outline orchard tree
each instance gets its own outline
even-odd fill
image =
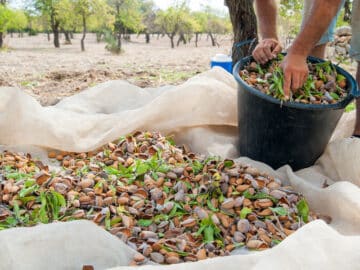
[[[54,37],[54,45],[56,48],[60,48],[59,36],[60,32],[60,28],[61,18],[59,15],[60,4],[61,0],[35,0],[35,5],[36,9],[42,12],[42,14],[48,16],[48,18],[50,22],[50,26],[52,30]]]
[[[194,12],[193,14],[192,12],[193,22],[194,20],[193,28],[195,35],[195,46],[198,47],[199,35],[204,33],[206,31],[207,27],[208,20],[208,16],[206,13],[202,12]]]
[[[12,13],[12,11],[5,6],[5,1],[3,0],[1,0],[0,9],[0,48],[4,47],[3,46],[4,33],[6,32],[9,25],[11,21]]]
[[[207,33],[211,40],[212,44],[212,46],[216,46],[218,45],[217,38],[217,34],[225,34],[229,32],[229,25],[227,22],[226,18],[222,18],[213,14],[208,14],[208,20],[205,28]]]
[[[175,48],[174,38],[178,32],[180,27],[179,23],[180,19],[179,17],[179,13],[174,7],[170,7],[165,11],[162,10],[158,12],[157,17],[155,22],[159,27],[163,33],[164,33],[169,37],[171,44],[171,48]]]
[[[99,0],[99,5],[96,6],[96,13],[88,18],[87,27],[90,32],[95,32],[96,36],[97,42],[101,41],[103,35],[107,32],[113,31],[113,27],[115,22],[115,18],[114,14],[111,13],[111,7],[104,1],[106,0]]]
[[[236,43],[243,41],[252,39],[257,38],[257,23],[252,0],[244,0],[240,1],[236,0],[225,0],[225,4],[228,6],[232,25],[233,27],[234,36],[233,57],[233,61],[236,62],[241,58],[249,53],[249,46],[245,46],[241,48],[236,48]]]
[[[114,30],[117,36],[117,49],[119,52],[121,51],[122,43],[121,41],[122,35],[126,35],[130,31],[135,32],[139,32],[143,28],[142,21],[142,15],[140,11],[140,4],[138,0],[110,0],[110,5],[113,7],[115,16]]]
[[[20,36],[24,30],[25,30],[28,25],[28,21],[24,11],[20,10],[16,10],[12,12],[10,20],[8,26],[8,30],[11,31],[11,36],[13,32],[18,32]]]
[[[189,10],[184,3],[179,6],[171,7],[164,11],[160,10],[157,15],[155,22],[159,29],[169,37],[171,44],[171,48],[175,48],[175,44],[174,39],[177,34],[181,35],[180,36],[179,40],[186,43],[185,34],[190,34],[193,30],[192,31],[193,25],[193,21],[190,15]]]
[[[145,37],[146,43],[150,43],[150,35],[152,31],[152,33],[156,30],[156,26],[157,27],[155,23],[156,17],[155,5],[153,1],[151,0],[143,0],[140,5],[140,10],[143,16],[142,22],[143,26],[143,32],[145,33]]]
[[[80,16],[75,12],[74,11],[76,8],[76,2],[72,0],[62,0],[59,2],[58,9],[58,17],[59,19],[61,32],[63,32],[65,37],[65,44],[71,44],[71,40],[70,36],[73,31],[80,25],[79,20],[80,22]]]

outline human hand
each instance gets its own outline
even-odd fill
[[[282,48],[281,45],[278,40],[272,38],[268,38],[260,41],[258,45],[255,48],[252,54],[255,60],[259,63],[264,64],[273,59],[276,58],[277,54],[281,52]]]
[[[290,89],[295,92],[304,85],[307,79],[309,71],[308,66],[306,62],[306,56],[295,54],[289,52],[284,59],[280,65],[283,71],[284,75],[284,83],[283,87],[285,96],[285,100],[290,98]]]

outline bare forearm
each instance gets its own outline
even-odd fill
[[[276,28],[277,10],[277,5],[275,0],[255,0],[255,8],[256,10],[260,37],[263,39],[271,38],[278,39]]]
[[[305,24],[303,28],[295,40],[293,44],[289,50],[289,52],[297,55],[301,55],[307,57],[328,27],[332,19],[336,14],[341,3],[341,0],[314,0],[311,9],[309,18]]]

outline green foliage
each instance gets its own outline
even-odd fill
[[[16,31],[24,31],[27,26],[28,22],[27,16],[25,15],[24,11],[20,10],[14,10],[16,11],[12,11],[11,18],[8,27],[9,30]]]
[[[6,32],[12,20],[11,20],[13,15],[13,11],[6,7],[7,6],[1,5],[0,6],[0,32]]]
[[[297,204],[297,208],[299,216],[301,216],[302,220],[306,223],[310,220],[308,220],[309,214],[309,207],[307,202],[303,197]]]

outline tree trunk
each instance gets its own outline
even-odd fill
[[[74,30],[69,33],[70,35],[70,39],[74,39],[74,34],[72,33],[76,31]]]
[[[85,51],[85,48],[84,41],[86,37],[87,28],[86,23],[86,18],[84,14],[83,17],[83,35],[81,41],[81,50],[84,51]]]
[[[175,33],[170,33],[172,34],[167,34],[170,39],[171,43],[171,48],[174,49],[175,47],[174,39],[175,35]]]
[[[233,56],[233,62],[236,63],[240,59],[246,56],[251,54],[251,44],[240,48],[236,48],[235,44],[239,42],[252,39],[257,38],[257,23],[252,0],[244,0],[240,1],[236,0],[225,0],[225,4],[228,6],[231,20],[233,27],[234,37]]]
[[[120,53],[121,51],[122,46],[121,37],[121,31],[119,31],[117,39],[117,48]]]
[[[70,37],[70,35],[68,31],[63,30],[63,31],[65,38],[65,44],[72,44]]]
[[[150,42],[150,35],[147,31],[145,34],[146,43],[149,44]]]
[[[181,33],[178,40],[177,45],[178,47],[181,41],[182,42],[183,42],[185,46],[187,42],[183,33]]]
[[[50,17],[51,22],[51,26],[54,36],[54,44],[55,48],[60,48],[59,35],[59,22],[55,20],[55,15],[52,13]]]
[[[50,43],[51,38],[50,37],[50,31],[47,31],[47,38]]]
[[[0,32],[0,48],[4,47],[3,46],[3,32]]]
[[[199,35],[199,33],[194,34],[196,35],[195,38],[195,46],[198,47]]]
[[[216,47],[214,46],[216,46],[216,42],[214,36],[210,31],[208,34],[209,38],[210,37],[212,44],[212,46]]]
[[[54,28],[53,30],[54,38],[54,44],[55,48],[60,48],[59,36],[59,32],[58,28]]]

